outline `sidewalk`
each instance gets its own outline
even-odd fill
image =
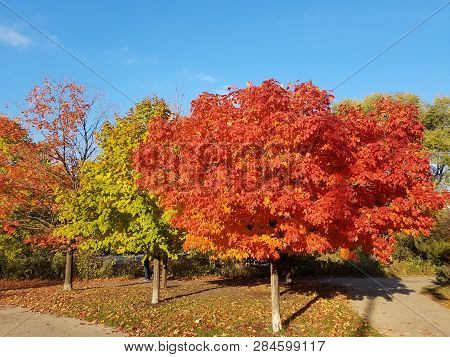
[[[60,317],[33,312],[25,308],[9,306],[0,306],[0,336],[4,337],[9,336],[20,336],[25,337],[29,336],[46,337],[97,337],[120,336],[125,336],[124,334],[115,331],[111,328],[105,326],[92,324],[78,319],[64,317]]]
[[[433,279],[428,277],[410,277],[405,279],[387,278],[333,278],[320,280],[325,283],[345,287],[348,293],[352,307],[375,328],[381,333],[387,336],[450,336],[450,310],[433,301],[427,296],[420,293],[421,288],[430,284]]]

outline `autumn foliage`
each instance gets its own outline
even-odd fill
[[[60,82],[45,80],[43,84],[32,89],[27,98],[28,107],[23,111],[24,121],[36,135],[36,140],[46,147],[44,153],[52,164],[61,168],[60,183],[62,187],[73,190],[78,188],[80,171],[83,163],[92,157],[96,149],[94,137],[94,133],[102,119],[103,113],[94,113],[95,96],[89,96],[84,87],[74,82]]]
[[[0,114],[0,221],[5,232],[12,234],[19,227],[27,229],[32,235],[47,236],[51,234],[56,218],[56,205],[54,201],[54,191],[58,182],[55,168],[52,168],[42,153],[43,146],[32,142],[26,129],[16,120]]]
[[[56,230],[62,223],[59,216],[60,207],[79,186],[79,177],[82,164],[93,156],[95,149],[94,134],[101,117],[92,118],[96,97],[87,95],[85,88],[73,82],[60,82],[45,80],[41,86],[34,87],[27,97],[27,105],[22,112],[22,117],[11,119],[5,116],[0,116],[0,224],[7,233],[12,234],[19,228],[26,232],[26,242],[41,246],[62,249],[76,246],[78,238],[68,238],[57,234]]]
[[[377,100],[372,111],[368,113],[356,105],[342,105],[335,111],[331,109],[332,95],[310,83],[294,84],[285,88],[272,79],[258,86],[250,85],[244,89],[232,90],[226,95],[203,93],[193,102],[191,115],[170,120],[164,118],[154,119],[149,125],[147,141],[141,145],[134,158],[134,165],[141,175],[139,182],[142,187],[158,195],[164,208],[175,211],[171,222],[187,231],[185,248],[196,248],[215,251],[218,255],[264,259],[278,259],[281,253],[301,254],[342,250],[348,257],[358,247],[384,261],[389,259],[395,244],[395,232],[427,235],[433,223],[433,211],[443,208],[445,197],[435,191],[430,174],[429,157],[422,144],[423,126],[418,119],[418,107],[384,98]]]

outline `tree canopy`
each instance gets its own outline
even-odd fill
[[[171,256],[180,245],[179,232],[171,227],[168,222],[168,213],[164,214],[158,205],[157,197],[139,188],[136,183],[138,175],[132,168],[132,153],[144,139],[149,121],[156,115],[168,119],[169,111],[165,102],[157,98],[144,99],[123,118],[116,118],[115,124],[105,123],[97,137],[100,152],[94,161],[84,162],[80,177],[80,189],[76,191],[66,200],[62,207],[60,218],[65,223],[58,230],[58,234],[69,237],[83,237],[82,247],[98,251],[129,254],[143,253],[151,255],[165,253]]]
[[[54,201],[55,193],[61,181],[58,168],[53,166],[47,159],[43,153],[45,149],[42,145],[32,142],[26,129],[20,124],[19,120],[0,115],[0,221],[5,232],[12,233],[19,228],[27,231],[28,235],[44,237],[51,236],[57,221],[57,206]]]
[[[437,181],[446,190],[450,184],[449,170],[450,164],[450,97],[436,97],[432,104],[425,105],[421,117],[426,129],[425,133],[424,142],[425,146],[432,152],[432,169]]]
[[[431,167],[436,183],[445,191],[450,183],[448,169],[450,165],[450,97],[440,96],[435,97],[432,103],[424,103],[417,95],[410,93],[375,93],[366,97],[362,100],[346,99],[335,105],[335,110],[340,105],[344,104],[351,105],[359,105],[367,113],[374,111],[374,104],[382,98],[388,97],[392,100],[405,104],[413,104],[417,106],[419,110],[419,118],[425,126],[424,137],[424,145],[432,154],[430,158]]]
[[[142,176],[139,180],[141,186],[160,196],[163,208],[176,211],[171,221],[177,227],[187,230],[185,247],[212,250],[219,254],[262,259],[278,259],[280,253],[299,254],[344,250],[350,252],[359,247],[381,260],[387,260],[394,249],[396,231],[427,235],[433,223],[433,211],[443,207],[445,197],[435,191],[429,168],[429,155],[422,143],[424,126],[419,119],[417,105],[382,97],[374,101],[372,110],[366,111],[358,105],[344,104],[331,111],[332,95],[310,83],[294,84],[285,88],[272,79],[259,85],[231,91],[224,95],[204,93],[193,101],[191,115],[170,121],[158,117],[149,124],[147,141],[141,145],[134,159],[135,166]]]

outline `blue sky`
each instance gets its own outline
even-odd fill
[[[148,95],[157,94],[170,100],[175,99],[175,88],[184,88],[187,103],[202,91],[221,92],[229,85],[244,86],[248,80],[258,84],[262,79],[275,78],[282,82],[304,81],[311,80],[324,89],[331,89],[361,65],[444,4],[446,0],[409,1],[222,1],[50,1],[5,1],[35,25],[43,30],[134,99],[139,100]],[[373,92],[407,91],[416,93],[428,101],[436,95],[449,95],[450,83],[450,4],[333,92],[337,98],[361,98]],[[32,86],[41,83],[44,77],[56,79],[69,78],[93,88],[104,90],[109,100],[119,113],[124,113],[132,104],[128,99],[81,65],[1,4],[0,0],[0,112],[11,114],[17,112],[16,103],[21,103]]]

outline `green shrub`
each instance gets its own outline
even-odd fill
[[[436,278],[445,281],[448,271],[450,263],[450,209],[446,208],[437,214],[437,219],[429,237],[419,237],[415,238],[404,235],[398,235],[397,245],[393,255],[394,261],[388,268],[397,275],[430,275],[437,274]]]
[[[0,270],[2,278],[17,278],[21,279],[42,278],[52,279],[56,277],[51,267],[51,254],[46,252],[28,252],[20,257],[16,256],[11,259],[4,255],[0,258],[1,264]]]
[[[231,260],[211,259],[210,255],[203,253],[193,252],[181,256],[176,260],[170,262],[169,266],[171,274],[176,277],[203,275],[215,275],[229,277],[242,277],[265,278],[269,277],[269,266],[268,262],[251,259],[240,261],[229,259]],[[359,253],[360,257],[358,262],[352,262],[341,259],[337,254],[319,255],[315,256],[311,255],[289,257],[287,265],[282,265],[282,269],[285,273],[287,266],[291,269],[292,277],[297,278],[305,277],[351,275],[364,276],[364,272],[370,275],[384,275],[385,272],[380,264],[363,253]]]
[[[440,285],[450,285],[450,266],[447,265],[439,267],[436,273],[436,282]]]
[[[104,278],[108,278],[114,276],[114,270],[115,262],[112,258],[108,257],[104,257],[92,256],[86,253],[82,252],[78,252],[75,257],[75,275],[83,279]]]
[[[210,259],[210,255],[206,253],[202,253],[195,251],[191,251],[190,253],[181,254],[177,259],[169,261],[169,270],[171,275],[177,277],[197,276],[204,275],[218,275],[218,262]]]
[[[52,267],[52,261],[53,253],[46,249],[40,249],[25,245],[16,246],[15,249],[8,249],[12,246],[6,243],[0,250],[0,277],[5,278],[16,278],[20,279],[41,278],[51,279],[59,277],[60,272],[55,272]]]
[[[415,238],[403,235],[398,237],[396,249],[393,255],[394,260],[401,261],[415,261],[419,259],[423,261],[427,261],[432,264],[438,266],[450,263],[449,261],[450,253],[450,243],[447,239],[443,239],[439,236],[433,235],[429,237],[419,237]]]
[[[60,275],[52,270],[52,262],[53,253],[47,249],[40,248],[24,243],[24,241],[27,237],[27,233],[19,229],[12,234],[0,234],[0,277],[7,278],[17,278],[21,279],[30,278],[43,278],[52,279]]]
[[[137,277],[143,276],[143,267],[140,258],[117,256],[102,256],[90,255],[89,253],[81,251],[75,255],[75,273],[77,277],[84,279],[103,278],[107,278],[120,276]]]
[[[60,278],[60,279],[64,278],[65,270],[65,265],[66,259],[65,255],[59,252],[58,252],[53,255],[51,262],[51,268],[55,278]]]
[[[132,259],[130,258],[121,263],[116,261],[114,265],[114,276],[124,276],[136,278],[137,277],[142,277],[143,275],[143,265],[140,258],[136,259]]]
[[[221,259],[214,259],[211,254],[196,251],[192,251],[181,255],[175,260],[171,260],[169,264],[169,271],[171,276],[178,277],[200,276],[211,275],[230,277],[260,277],[266,272],[268,277],[268,263],[260,262],[250,259],[239,261],[232,259],[223,260]]]
[[[423,260],[419,258],[411,258],[407,260],[395,260],[390,264],[386,268],[387,273],[396,276],[421,276],[426,275],[431,276],[437,273],[438,267],[429,261]]]

